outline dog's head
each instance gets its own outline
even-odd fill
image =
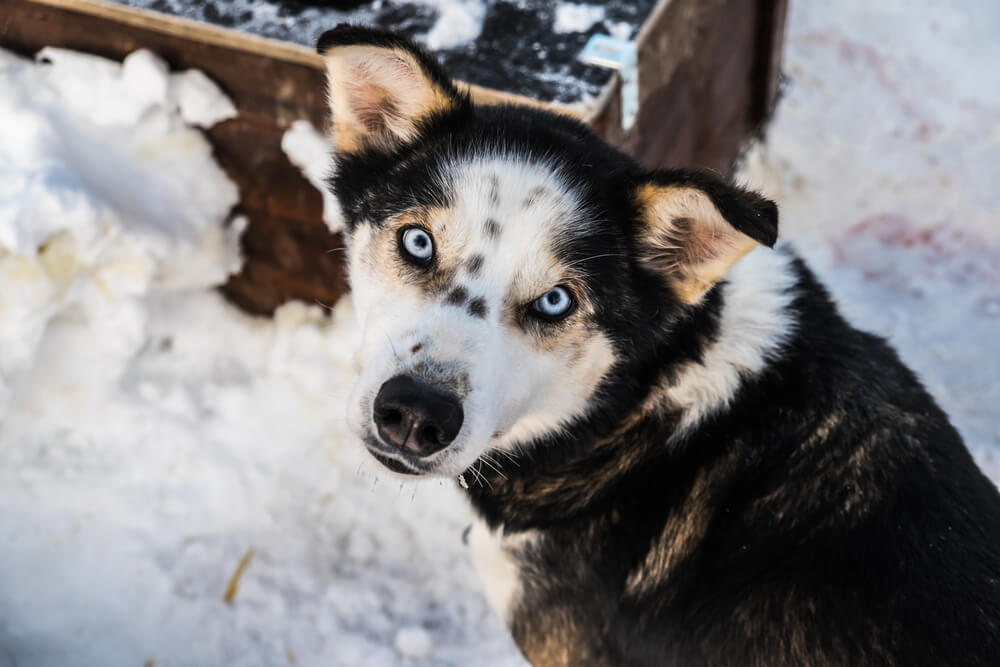
[[[757,241],[771,246],[777,234],[774,203],[695,171],[645,171],[572,118],[528,107],[474,105],[430,56],[397,35],[343,25],[323,35],[318,46],[327,63],[336,169],[330,184],[347,218],[350,278],[363,339],[357,354],[360,374],[348,408],[348,421],[375,457],[395,473],[458,476],[488,451],[525,448],[594,415],[611,411],[643,359]]]

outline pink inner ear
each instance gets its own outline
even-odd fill
[[[366,132],[381,138],[388,130],[388,126],[391,120],[398,117],[398,108],[392,94],[384,87],[375,83],[373,73],[365,64],[356,64],[351,70],[353,84],[350,90],[349,102],[353,114]],[[400,66],[405,64],[400,60]]]
[[[733,234],[709,222],[702,222],[684,217],[677,217],[659,231],[654,238],[652,251],[647,259],[662,270],[673,271],[713,261],[726,254],[736,245],[738,233],[732,230]]]
[[[731,251],[738,243],[739,233],[735,229],[722,227],[713,223],[698,224],[691,220],[684,220],[686,231],[686,261],[691,264],[695,264],[713,261]]]

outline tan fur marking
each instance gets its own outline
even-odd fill
[[[666,274],[675,293],[684,303],[695,304],[714,285],[725,276],[734,264],[756,246],[756,242],[731,226],[722,216],[706,194],[695,188],[646,184],[639,187],[636,196],[647,227],[646,241],[648,249],[642,260],[649,266]]]
[[[674,567],[700,543],[708,527],[712,513],[713,498],[719,487],[727,478],[733,462],[743,455],[741,447],[734,447],[723,461],[699,473],[683,503],[669,516],[660,534],[639,566],[631,572],[626,580],[626,594],[636,596],[651,593],[670,576]]]
[[[518,639],[518,645],[524,655],[531,665],[539,667],[567,667],[578,664],[572,661],[569,651],[570,639],[563,630],[562,626],[556,622],[544,630],[537,629],[529,635],[524,636]]]

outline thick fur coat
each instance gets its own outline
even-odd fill
[[[778,218],[774,203],[708,174],[687,170],[647,171],[571,118],[535,108],[474,105],[427,54],[393,34],[341,25],[320,38],[329,73],[336,172],[329,183],[347,218],[352,287],[364,338],[358,353],[360,376],[347,413],[352,427],[374,456],[396,474],[458,477],[480,520],[468,538],[488,595],[532,665],[729,666],[1000,665],[1000,495],[975,464],[947,417],[885,341],[848,325],[808,267],[787,248],[774,249]]]

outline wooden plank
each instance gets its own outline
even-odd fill
[[[754,118],[758,125],[762,125],[768,121],[780,94],[781,66],[788,7],[788,0],[765,0],[762,4],[758,26],[758,59],[755,68],[756,83],[760,92],[756,99],[757,105],[753,110]]]
[[[779,75],[781,43],[787,0],[661,0],[638,36],[640,104],[638,117],[632,130],[616,138],[618,143],[649,167],[698,166],[728,174],[748,137],[756,132],[774,103]]]
[[[234,302],[251,312],[266,314],[290,298],[332,305],[347,288],[339,236],[330,234],[322,222],[322,199],[283,155],[279,142],[293,121],[305,118],[321,129],[328,122],[322,59],[307,48],[192,21],[97,0],[0,0],[0,46],[29,55],[46,45],[75,49],[119,60],[138,47],[156,51],[175,69],[198,68],[217,81],[239,109],[239,116],[208,131],[219,163],[241,189],[240,211],[251,220],[242,242],[247,265],[222,288]],[[746,137],[765,120],[777,93],[781,43],[787,0],[660,0],[638,36],[640,105],[637,121],[628,133],[621,128],[620,82],[615,77],[584,119],[604,138],[629,150],[648,166],[699,165],[727,172]],[[478,103],[526,103],[580,116],[580,111],[494,90],[468,86]]]

